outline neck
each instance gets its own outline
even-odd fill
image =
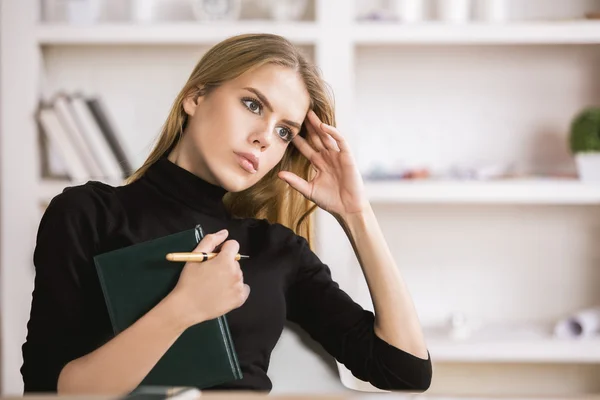
[[[183,150],[186,148],[192,148],[192,146],[182,146],[182,141],[179,141],[167,157],[168,160],[180,167],[188,171],[203,180],[213,185],[220,186],[212,173],[210,173],[204,161],[199,154],[191,155]]]

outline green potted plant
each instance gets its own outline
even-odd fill
[[[570,129],[569,142],[571,153],[574,155],[580,180],[587,182],[591,182],[600,183],[600,107],[588,107],[575,116],[572,121]]]

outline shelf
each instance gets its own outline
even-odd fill
[[[39,45],[124,45],[133,44],[156,45],[210,45],[228,37],[243,33],[272,33],[282,35],[296,44],[314,44],[319,36],[319,32],[315,23],[309,22],[283,23],[260,22],[212,23],[199,23],[183,22],[181,23],[170,23],[142,25],[128,24],[103,24],[84,26],[72,26],[64,24],[46,24],[38,25],[36,29],[36,38]]]
[[[545,180],[525,179],[523,180],[487,181],[438,181],[424,180],[376,182],[366,182],[365,186],[369,198],[372,203],[455,203],[548,204],[583,205],[600,205],[600,184],[584,184],[577,180]]]
[[[315,22],[304,22],[282,23],[266,21],[243,21],[234,23],[220,22],[200,23],[188,22],[147,24],[111,23],[83,26],[72,26],[65,24],[41,24],[36,27],[36,38],[39,45],[123,45],[134,44],[157,45],[210,45],[228,37],[243,33],[267,32],[282,35],[296,44],[316,44],[322,31]],[[581,44],[600,44],[600,21],[576,21],[544,22],[525,22],[506,24],[447,24],[436,22],[407,25],[385,22],[356,22],[353,27],[350,40],[360,45],[409,44]]]
[[[353,31],[353,38],[356,44],[363,45],[408,44],[600,44],[600,22],[583,20],[576,21],[546,22],[528,22],[504,24],[484,24],[480,23],[462,24],[445,24],[437,22],[407,25],[391,23],[360,22]]]
[[[522,327],[512,330],[507,329],[497,330],[486,329],[486,331],[476,332],[467,339],[454,339],[440,334],[440,330],[424,330],[433,362],[493,362],[497,363],[508,362],[531,363],[600,363],[600,336],[590,338],[574,339],[559,339],[555,338],[542,328],[532,328]]]
[[[583,184],[578,181],[566,180],[527,180],[492,182],[474,182],[469,181],[459,182],[427,181],[414,180],[398,182],[366,182],[365,187],[371,203],[375,204],[398,203],[451,203],[548,204],[585,205],[600,205],[600,185]],[[60,180],[45,180],[39,183],[38,195],[41,200],[49,200],[61,192],[67,186],[74,186],[82,183]],[[113,185],[122,183],[117,181],[109,181]]]

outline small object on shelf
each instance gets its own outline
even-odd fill
[[[462,313],[458,312],[452,314],[449,319],[449,326],[450,330],[449,332],[449,336],[454,339],[465,339],[471,336],[472,330],[468,323],[466,316]]]
[[[600,183],[600,107],[590,107],[585,109],[575,116],[571,123],[569,139],[569,148],[576,161],[580,181],[591,183]]]
[[[484,21],[492,23],[505,22],[509,19],[509,5],[508,0],[480,0],[481,12],[481,16]]]
[[[420,22],[425,19],[425,0],[393,0],[394,9],[394,13],[399,22],[406,23],[411,23]]]
[[[554,333],[555,337],[563,339],[582,338],[600,336],[600,306],[596,307],[592,307],[580,310],[558,321],[554,328]]]
[[[454,165],[448,170],[447,174],[449,178],[457,180],[473,180],[486,181],[505,178],[511,175],[514,169],[514,165],[507,163],[501,163],[497,164],[491,163],[471,163],[469,164],[460,164]]]
[[[461,23],[468,22],[471,16],[471,11],[472,5],[471,0],[438,0],[436,4],[437,6],[437,12],[439,19],[445,22],[452,23]]]
[[[74,25],[89,24],[94,24],[99,20],[103,1],[101,0],[67,0],[66,4],[66,14],[67,22]]]
[[[276,21],[296,21],[301,19],[305,15],[308,3],[307,0],[269,0],[268,5],[269,13],[272,19]]]
[[[230,21],[239,19],[241,11],[241,0],[191,0],[194,14],[197,20],[202,21]]]
[[[142,23],[146,23],[154,21],[155,16],[156,0],[130,0],[130,5],[131,17],[132,21]]]

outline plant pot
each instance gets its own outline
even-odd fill
[[[575,158],[578,170],[579,178],[582,182],[589,183],[595,183],[600,184],[600,152],[583,152],[576,154]]]

